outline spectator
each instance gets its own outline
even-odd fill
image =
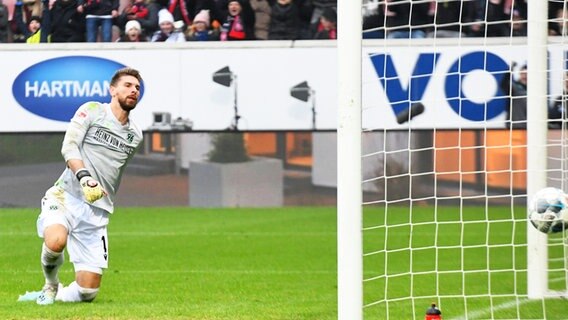
[[[15,1],[15,6],[18,2],[22,2],[25,8],[24,9],[25,14],[24,18],[28,18],[30,16],[36,16],[41,17],[43,13],[44,9],[42,4],[47,3],[50,1],[34,0],[21,0],[19,1]],[[29,20],[24,20],[27,21]]]
[[[125,28],[124,33],[118,40],[117,38],[117,42],[147,42],[147,37],[142,33],[142,29],[140,23],[136,20],[129,20],[131,21],[127,22]]]
[[[119,0],[79,0],[78,12],[86,14],[86,38],[87,42],[97,42],[99,37],[99,26],[100,28],[100,40],[103,42],[111,42],[113,35],[112,26],[113,28],[113,19],[118,17]]]
[[[468,27],[469,31],[468,35],[471,37],[485,37],[486,13],[486,0],[470,0],[475,3],[474,6],[476,11],[474,15],[474,20]]]
[[[311,17],[313,14],[313,6],[310,0],[294,0],[294,2],[298,8],[299,12],[300,22],[300,34],[299,39],[311,39],[312,33],[311,35],[312,28],[310,23],[311,21]]]
[[[255,17],[251,7],[247,0],[230,0],[228,3],[228,15],[221,28],[220,41],[246,40],[251,40],[255,39],[254,33]],[[247,3],[246,7],[250,9],[244,10],[243,3]]]
[[[13,2],[13,7],[12,18],[10,22],[10,26],[12,33],[12,38],[13,42],[20,43],[25,43],[29,35],[29,31],[27,26],[30,22],[32,17],[41,18],[43,11],[43,6],[41,0],[17,0]],[[20,11],[20,6],[21,8],[21,14],[19,17]],[[7,4],[8,6],[11,4]]]
[[[510,36],[510,18],[512,10],[512,1],[508,0],[489,0],[486,4],[486,11],[487,15],[485,19],[487,23],[486,28],[486,37],[495,37]]]
[[[215,33],[219,32],[221,25],[225,16],[221,14],[218,8],[217,0],[192,0],[196,2],[195,3],[192,15],[193,18],[203,10],[208,10],[209,12],[210,23],[210,27]],[[251,11],[252,13],[252,8]]]
[[[64,42],[85,42],[85,29],[86,23],[84,15],[77,11],[78,5],[78,0],[56,0],[53,5],[50,11],[51,23],[51,42],[61,43]]]
[[[552,11],[551,9],[551,14],[549,14],[550,21],[549,26],[549,35],[554,36],[564,36],[568,35],[568,8],[560,7],[551,5]]]
[[[509,96],[509,101],[506,113],[506,124],[507,128],[520,129],[526,129],[527,111],[527,66],[525,65],[520,68],[518,78],[516,79],[512,79],[512,73],[517,63],[513,63],[511,67],[511,71],[503,77],[501,88],[503,90],[504,94]]]
[[[522,13],[518,10],[516,9],[512,11],[511,21],[511,35],[514,37],[526,37],[527,35],[527,19],[520,14]]]
[[[10,32],[9,15],[8,6],[4,5],[2,0],[0,0],[0,43],[7,43],[11,41],[10,36]]]
[[[473,33],[470,29],[471,24],[476,21],[478,10],[477,6],[479,2],[470,0],[466,0],[462,1],[434,1],[432,2],[428,13],[432,21],[435,21],[433,29],[427,33],[427,38],[453,38],[464,37],[472,34]]]
[[[320,18],[325,10],[328,9],[332,9],[337,10],[337,0],[311,0],[311,3],[313,7],[311,16],[310,23],[312,29],[316,27],[320,22]]]
[[[268,0],[251,0],[250,4],[255,15],[255,24],[254,28],[255,38],[259,40],[268,40],[269,29],[271,20],[271,5]]]
[[[385,18],[386,36],[391,39],[404,38],[425,38],[426,35],[425,30],[426,26],[429,22],[428,14],[430,7],[430,3],[416,0],[387,0],[385,3]]]
[[[377,3],[369,2],[364,6],[363,23],[363,39],[384,39],[384,3]]]
[[[130,21],[136,21],[140,24],[143,33],[145,37],[149,38],[153,35],[155,31],[159,30],[158,13],[162,7],[156,0],[148,0],[144,1],[136,0],[144,3],[146,10],[141,10],[147,14],[136,14],[139,9],[132,9],[136,6],[134,1],[130,0],[125,7],[117,19],[117,25],[122,29],[124,29],[126,24]]]
[[[563,90],[562,94],[556,97],[553,101],[549,109],[548,116],[550,120],[557,120],[549,122],[549,128],[563,128],[563,120],[568,120],[568,72],[566,72],[564,76],[564,83]]]
[[[219,20],[221,23],[225,22],[225,21],[229,14],[229,2],[233,1],[231,0],[215,0],[217,13],[218,12],[220,15],[220,20]],[[250,2],[252,0],[244,0],[239,2],[243,11],[245,15],[249,15],[255,16],[255,12]],[[273,4],[275,0],[268,0],[271,6]]]
[[[335,9],[331,8],[325,9],[320,17],[320,22],[317,26],[313,38],[316,39],[337,39],[337,15]]]
[[[294,40],[299,38],[301,26],[299,12],[298,8],[292,0],[277,0],[271,8],[271,17],[268,40]]]
[[[166,9],[161,9],[158,14],[159,18],[159,24],[160,30],[155,32],[152,37],[151,42],[186,42],[185,36],[181,29],[181,26],[174,26],[174,19],[172,14]]]
[[[149,12],[149,10],[145,2],[145,0],[134,0],[134,3],[133,3],[129,13],[134,16],[135,19],[142,19],[148,16]]]
[[[209,10],[203,10],[195,16],[193,21],[193,25],[188,29],[187,38],[188,41],[207,41],[218,40],[219,36],[217,30],[211,29],[210,23],[210,19]]]
[[[187,8],[191,6],[187,3],[192,0],[185,1],[187,0],[160,0],[160,5],[161,3],[162,8],[166,8],[172,15],[174,21],[183,21],[185,26],[190,26],[192,23],[192,10]]]
[[[209,10],[211,25],[213,29],[218,29],[223,18],[223,15],[219,12],[217,2],[222,0],[159,0],[163,7],[167,8],[173,16],[175,21],[182,21],[185,23],[183,31],[186,31],[185,28],[191,26],[194,18],[201,10]]]
[[[48,2],[49,1],[45,0],[42,7],[43,9],[43,15],[46,19],[45,18],[44,28],[42,28],[42,18],[39,16],[33,16],[27,21],[27,25],[24,21],[24,17],[23,1],[17,1],[15,5],[14,16],[19,29],[21,31],[25,38],[26,43],[44,43],[49,42],[49,31],[50,27],[49,16],[49,7]]]

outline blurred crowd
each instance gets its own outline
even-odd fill
[[[363,8],[364,16],[363,29],[365,38],[435,38],[462,37],[496,37],[527,36],[527,6],[528,0],[369,0]],[[548,21],[549,35],[566,35],[566,21],[568,10],[566,0],[548,0]]]
[[[69,42],[159,42],[211,41],[262,40],[336,39],[337,12],[336,12],[337,0],[0,0],[0,43],[12,42],[16,43]]]
[[[0,43],[83,42],[170,42],[203,41],[333,39],[337,36],[337,0],[0,0]],[[527,0],[363,0],[363,38],[417,38],[526,36]],[[549,0],[549,35],[565,35],[567,15],[566,0]]]

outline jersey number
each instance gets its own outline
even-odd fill
[[[104,234],[101,239],[103,244],[104,254],[104,258],[106,261],[108,256],[107,253],[107,248]]]

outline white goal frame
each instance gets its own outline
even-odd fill
[[[361,57],[362,53],[362,0],[338,0],[338,33],[337,48],[338,70],[338,113],[337,146],[337,167],[338,173],[345,173],[337,175],[337,241],[338,267],[338,320],[361,320],[363,316],[363,285],[362,210],[361,134],[362,125],[361,114],[362,89],[361,85],[362,65]]]
[[[527,195],[529,200],[536,191],[545,187],[547,182],[546,170],[542,169],[547,167],[547,122],[548,116],[546,108],[533,108],[529,106],[547,105],[547,59],[548,31],[547,27],[548,1],[528,1],[527,44],[528,49],[527,72],[531,78],[531,83],[527,88],[527,128]],[[548,288],[547,270],[548,256],[547,235],[539,232],[528,222],[527,227],[527,291],[529,299],[541,299],[547,294]]]

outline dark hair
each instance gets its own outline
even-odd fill
[[[322,13],[322,17],[332,23],[336,23],[337,21],[337,15],[336,11],[332,8],[326,8]]]
[[[121,77],[126,76],[132,76],[136,78],[141,83],[142,83],[142,79],[139,71],[135,69],[129,67],[125,67],[116,71],[111,80],[110,84],[111,86],[115,86],[118,81],[119,81]]]
[[[31,16],[28,22],[28,24],[35,20],[36,21],[41,24],[42,22],[42,21],[41,17],[37,16]]]

